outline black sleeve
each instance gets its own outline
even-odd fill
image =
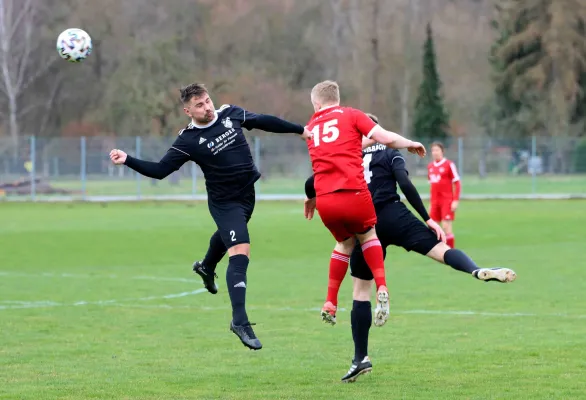
[[[400,188],[407,200],[425,222],[430,219],[429,215],[417,190],[409,178],[408,172],[406,168],[404,159],[400,156],[394,156],[390,161],[394,177]]]
[[[190,157],[186,150],[185,145],[179,136],[176,141],[159,162],[153,162],[141,160],[128,155],[124,164],[142,175],[152,178],[161,180],[180,168],[184,163],[190,160]]]
[[[242,122],[242,126],[249,130],[253,129],[257,129],[269,132],[278,133],[291,133],[302,134],[304,131],[304,127],[299,124],[296,124],[271,115],[259,114],[252,113],[245,111],[244,116],[244,121]]]
[[[311,199],[316,197],[316,193],[314,185],[314,175],[312,175],[306,180],[305,185],[305,192],[307,199]]]

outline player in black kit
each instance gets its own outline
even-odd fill
[[[255,206],[255,195],[254,184],[261,176],[253,161],[249,146],[242,130],[258,129],[276,133],[297,133],[304,139],[311,138],[311,133],[302,126],[268,115],[251,113],[235,105],[223,105],[216,111],[207,90],[203,84],[195,83],[180,90],[185,114],[191,118],[189,125],[179,132],[178,136],[167,152],[159,162],[149,162],[132,157],[121,150],[115,149],[110,152],[110,157],[114,164],[123,164],[145,176],[157,179],[163,179],[189,161],[197,163],[201,168],[205,178],[209,210],[217,226],[217,230],[210,239],[210,245],[204,260],[193,263],[193,270],[202,277],[205,286],[211,294],[217,293],[215,267],[225,254],[229,253],[229,263],[226,274],[227,285],[232,307],[232,318],[230,328],[247,348],[258,350],[262,347],[251,326],[245,308],[245,300],[250,249],[250,240],[247,224],[251,217]]]
[[[450,266],[456,270],[471,274],[475,278],[485,281],[512,282],[516,277],[514,271],[506,268],[479,268],[462,250],[449,248],[445,242],[445,235],[440,226],[430,218],[417,190],[409,178],[404,159],[400,152],[380,144],[373,144],[363,150],[364,175],[371,193],[377,216],[376,230],[386,258],[386,248],[390,245],[402,247],[408,251],[414,251]],[[351,315],[352,334],[355,346],[355,355],[348,373],[342,378],[342,382],[353,382],[360,375],[372,369],[372,364],[368,356],[368,337],[372,319],[370,299],[373,277],[362,255],[361,247],[356,245],[350,259],[350,268],[354,283],[353,304]],[[305,205],[305,218],[312,219],[315,209],[315,193],[312,176],[306,181],[305,190],[307,198]],[[420,220],[401,202],[397,189],[398,185],[408,201],[426,223]],[[378,123],[376,116],[369,114],[372,120]]]

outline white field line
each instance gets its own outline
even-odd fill
[[[82,300],[70,303],[62,303],[51,301],[22,301],[8,300],[0,301],[0,310],[10,309],[55,307],[70,306],[95,305],[103,306],[110,305],[115,305],[122,302],[134,304],[138,305],[138,302],[156,300],[178,298],[208,292],[205,288],[194,290],[164,295],[135,298],[88,301]],[[0,276],[9,277],[44,278],[62,278],[85,279],[123,279],[140,280],[163,281],[197,283],[201,284],[201,280],[195,279],[166,277],[144,276],[138,276],[126,277],[113,274],[103,275],[77,274],[65,273],[45,273],[35,274],[6,271],[0,271]]]
[[[37,308],[90,305],[105,306],[112,306],[126,308],[141,308],[154,309],[177,310],[183,309],[205,311],[213,311],[230,310],[229,306],[221,307],[215,307],[191,305],[147,304],[140,304],[137,302],[150,300],[175,298],[198,294],[206,292],[206,289],[199,289],[194,291],[160,296],[152,296],[135,299],[111,300],[87,301],[80,301],[72,303],[58,303],[50,301],[29,302],[9,301],[3,301],[4,305],[0,305],[0,310],[8,309]],[[548,313],[544,314],[532,313],[502,313],[464,310],[420,310],[397,310],[391,311],[391,315],[428,315],[461,316],[493,317],[504,318],[525,318],[530,317],[539,318],[543,317],[556,318],[579,319],[586,319],[586,315],[558,313]],[[262,306],[247,306],[248,311],[291,312],[320,312],[320,308],[265,307]],[[344,308],[340,308],[337,312],[347,312],[348,310]]]
[[[391,310],[391,315],[411,315],[415,314],[430,315],[444,315],[467,316],[500,317],[514,318],[517,317],[550,317],[580,319],[586,319],[586,315],[558,313],[549,313],[544,314],[519,312],[513,313],[503,313],[461,310]],[[206,311],[229,310],[229,307],[216,307],[189,305],[181,305],[177,306],[165,304],[152,304],[148,305],[130,304],[119,303],[114,306],[126,307],[149,308],[174,309],[192,309]],[[316,307],[310,308],[274,307],[252,306],[246,306],[247,310],[261,310],[279,312],[285,311],[294,312],[318,312],[322,309]],[[349,312],[344,308],[339,308],[337,312]]]
[[[0,301],[0,310],[12,309],[35,308],[93,305],[102,306],[112,306],[133,308],[174,309],[191,309],[205,311],[229,310],[229,307],[212,307],[192,305],[146,304],[139,304],[144,301],[179,298],[207,292],[205,288],[196,290],[164,295],[115,300],[79,301],[71,303],[62,303],[51,301],[28,301],[6,300]],[[540,313],[517,312],[504,313],[464,310],[433,310],[417,309],[415,310],[392,310],[390,314],[399,315],[445,315],[468,316],[499,317],[511,318],[528,317],[546,317],[580,319],[586,319],[586,315],[559,313]],[[50,273],[32,274],[7,271],[0,271],[0,276],[15,277],[48,278],[72,278],[85,279],[96,278],[144,280],[185,282],[202,284],[198,279],[148,276],[138,276],[126,277],[113,274],[103,275],[76,274],[64,273]],[[286,311],[293,312],[319,312],[320,308],[269,307],[257,306],[246,306],[250,310],[260,310],[280,312]],[[339,308],[337,312],[348,312],[346,308]]]
[[[34,301],[30,302],[24,301],[0,301],[0,310],[11,309],[36,308],[58,307],[69,306],[80,306],[91,305],[106,306],[117,305],[123,302],[126,303],[130,303],[155,300],[179,298],[202,293],[207,292],[207,288],[197,289],[198,290],[155,296],[150,296],[138,298],[130,298],[117,300],[115,299],[107,300],[87,301],[83,300],[69,303],[62,303],[50,301]]]
[[[115,274],[99,275],[67,273],[40,273],[36,274],[6,271],[0,271],[0,276],[11,277],[43,278],[61,278],[84,279],[122,279],[141,280],[164,281],[178,282],[195,283],[201,283],[200,278],[184,278],[168,277],[146,276],[130,276],[132,277],[120,276]]]

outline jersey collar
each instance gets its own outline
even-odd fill
[[[443,159],[438,162],[436,162],[434,161],[433,165],[437,167],[440,166],[445,163],[446,159],[447,158],[441,158]]]
[[[332,105],[330,106],[329,106],[322,108],[314,113],[314,116],[322,115],[322,114],[331,109],[336,108],[341,106],[339,105]]]
[[[192,118],[192,120],[188,126],[189,129],[203,129],[208,128],[218,121],[218,114],[216,110],[214,112],[214,116],[213,120],[208,123],[209,124],[201,125],[197,124]]]

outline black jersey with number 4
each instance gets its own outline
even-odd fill
[[[303,126],[290,123],[272,116],[252,113],[233,105],[224,105],[217,110],[213,121],[205,125],[195,125],[191,123],[184,129],[180,131],[178,136],[163,158],[157,163],[138,160],[129,156],[124,164],[144,175],[160,179],[179,169],[185,163],[191,160],[199,165],[204,175],[209,199],[213,202],[237,199],[243,192],[257,181],[261,175],[254,163],[250,149],[242,128],[251,129],[256,128],[273,132],[280,132],[303,133]]]
[[[376,209],[387,203],[400,201],[400,196],[397,189],[397,182],[394,172],[400,170],[407,171],[404,158],[398,150],[388,148],[381,144],[376,144],[363,150],[363,157],[364,175]]]

